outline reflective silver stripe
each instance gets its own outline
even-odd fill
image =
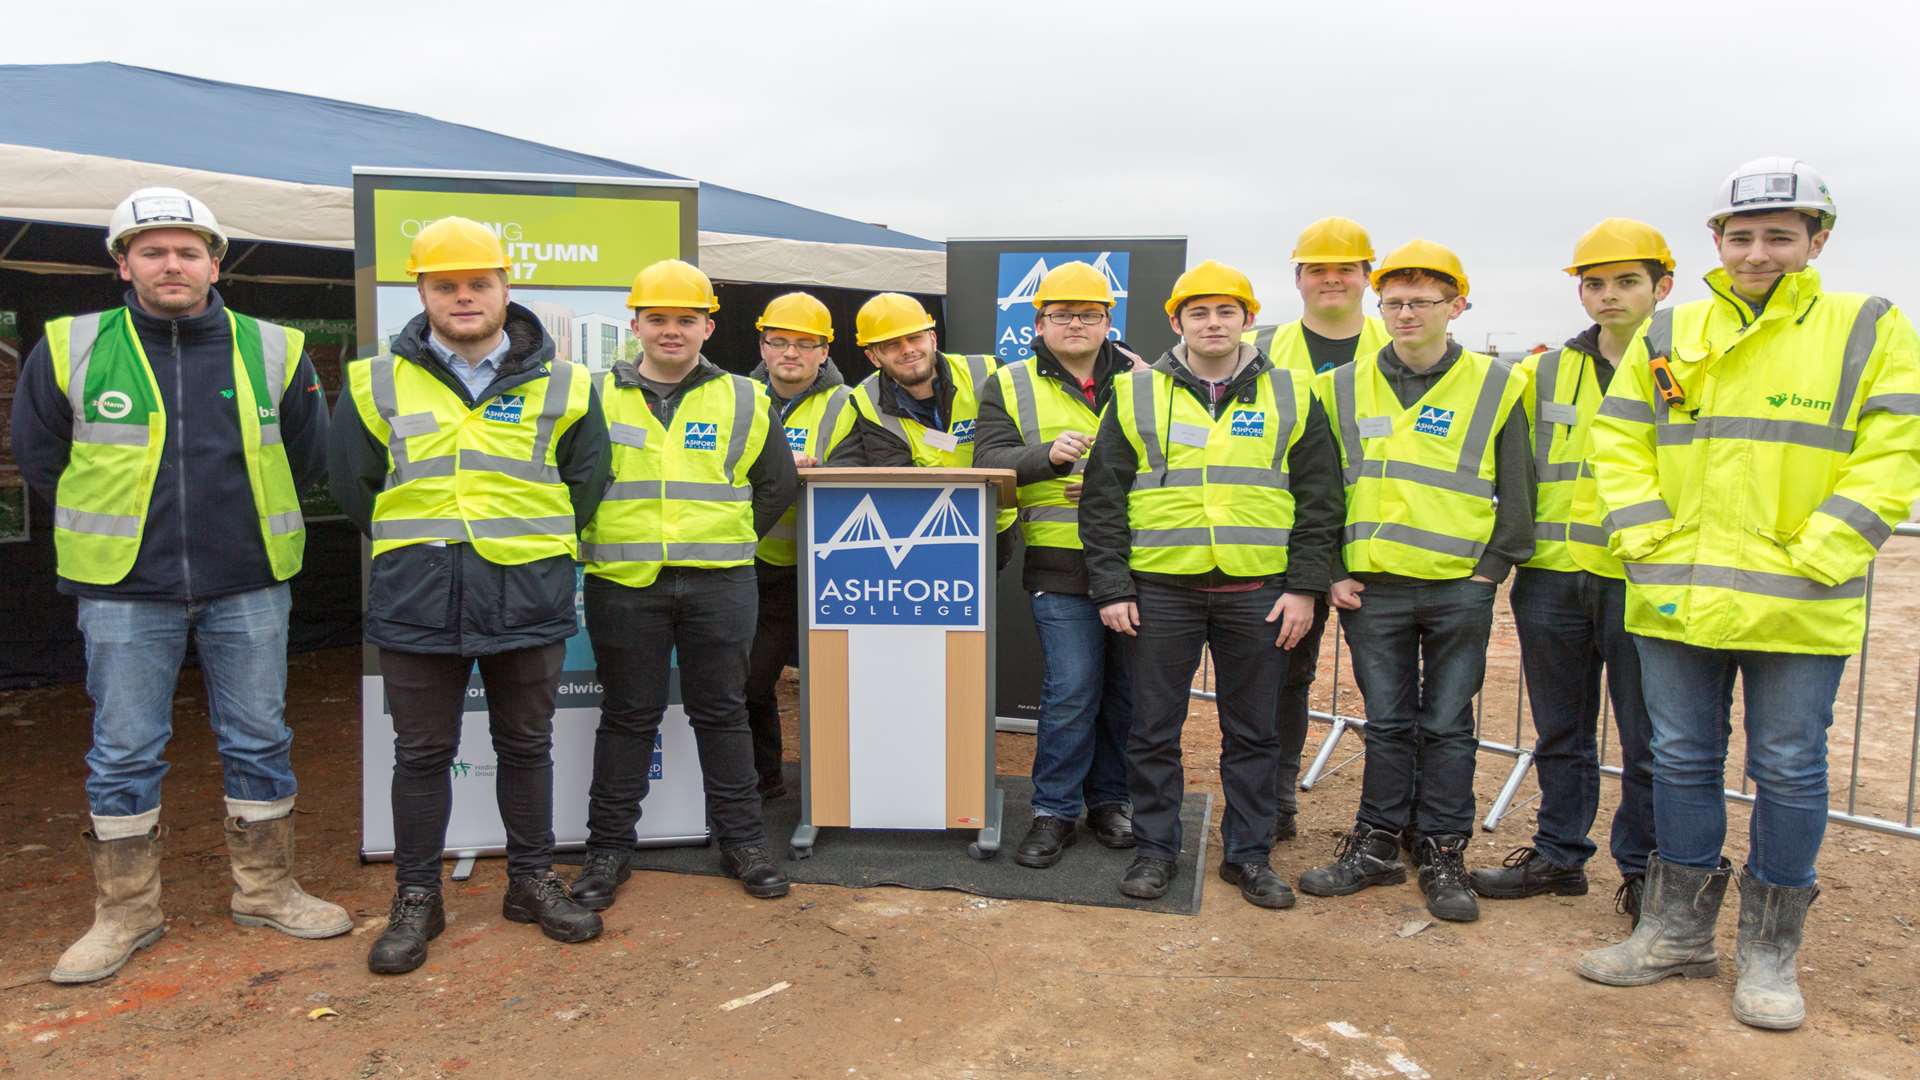
[[[1657,444],[1661,446],[1687,445],[1701,439],[1728,439],[1789,444],[1842,453],[1851,452],[1855,433],[1847,429],[1800,421],[1733,416],[1706,416],[1693,423],[1662,423],[1657,426]]]
[[[438,425],[431,413],[416,413],[401,417],[398,413],[396,370],[397,358],[390,354],[371,359],[369,372],[370,390],[377,413],[387,421],[390,430],[387,442],[392,470],[389,486],[426,476],[451,475],[453,463],[452,457],[445,458],[447,472],[411,470],[405,444],[406,435],[422,433],[418,431],[402,431],[402,424],[410,429],[421,426],[423,417],[434,425],[431,430],[438,430]]]
[[[557,423],[565,415],[571,392],[571,362],[555,360],[550,364],[541,412],[537,421],[534,439],[528,461],[536,465],[544,465]]]
[[[557,484],[561,481],[557,467],[527,460],[510,458],[469,449],[461,449],[458,458],[459,468],[464,470],[494,472],[533,483]]]
[[[1366,461],[1363,441],[1358,426],[1356,392],[1356,372],[1359,365],[1357,362],[1336,367],[1333,382],[1337,417],[1347,464],[1343,471],[1344,481],[1350,488],[1362,477],[1362,468]]]
[[[1018,514],[1020,521],[1031,522],[1078,523],[1078,507],[1066,506],[1034,506],[1020,508]]]
[[[1385,461],[1374,459],[1364,462],[1358,473],[1363,476],[1406,481],[1470,495],[1492,499],[1494,492],[1494,483],[1478,476],[1477,471],[1472,475],[1401,461]]]
[[[1558,374],[1565,350],[1561,348],[1540,356],[1537,367],[1535,441],[1537,481],[1544,483],[1571,478],[1556,475],[1550,479],[1548,474],[1554,467],[1550,459],[1555,425],[1545,419],[1543,406],[1556,401]]]
[[[270,392],[276,395],[273,403],[276,419],[278,415],[278,403],[287,390],[288,344],[285,328],[273,323],[256,319],[255,323],[261,338],[264,381]]]
[[[77,424],[85,417],[85,383],[91,355],[97,340],[103,313],[91,313],[72,318],[69,334],[68,377],[67,394],[72,414]]]
[[[263,423],[260,429],[260,441],[262,445],[282,444],[283,440],[279,424],[275,422],[270,424]]]
[[[1866,299],[1856,316],[1843,351],[1842,370],[1828,423],[1837,429],[1845,425],[1866,366],[1877,340],[1877,320],[1892,308],[1890,301],[1877,296]]]
[[[572,535],[575,530],[575,520],[572,515],[555,516],[529,519],[513,517],[478,519],[469,521],[467,525],[474,538],[510,538],[528,536]]]
[[[1271,359],[1272,346],[1280,327],[1276,324],[1258,331],[1253,342],[1254,347],[1263,355],[1267,355]]]
[[[792,542],[797,541],[797,521],[793,519],[783,519],[776,522],[763,539],[768,540],[776,540]]]
[[[304,528],[304,521],[300,510],[296,508],[282,513],[268,516],[268,531],[273,535],[282,535],[299,531]]]
[[[1599,414],[1616,419],[1651,425],[1654,421],[1653,408],[1646,402],[1620,397],[1609,396],[1603,400],[1598,410]]]
[[[1162,529],[1132,529],[1132,547],[1139,548],[1210,546],[1212,542],[1211,530],[1206,526]]]
[[[1036,445],[1040,442],[1041,434],[1037,413],[1031,363],[1017,363],[1008,366],[1016,406],[1015,418],[1020,428],[1025,445]]]
[[[393,470],[389,474],[389,487],[420,479],[445,477],[453,475],[455,471],[455,457],[449,454],[421,460],[416,462],[401,461],[395,463]]]
[[[823,411],[819,426],[815,429],[815,448],[818,452],[814,456],[823,461],[833,450],[833,434],[841,414],[847,406],[852,392],[846,386],[837,386],[831,391]]]
[[[370,531],[373,540],[431,540],[464,541],[468,536],[459,520],[428,519],[376,519],[372,523]]]
[[[1168,472],[1166,456],[1157,431],[1156,403],[1153,388],[1153,370],[1136,371],[1130,376],[1133,383],[1133,409],[1136,432],[1143,447],[1148,467],[1145,472],[1137,472],[1132,485],[1133,490],[1145,490],[1172,486],[1189,486],[1185,484],[1175,485]],[[1197,474],[1201,470],[1180,470]]]
[[[977,354],[965,354],[963,358],[968,368],[973,391],[976,401],[989,374],[986,356]]]
[[[1214,545],[1234,545],[1284,547],[1289,542],[1290,530],[1286,528],[1251,526],[1217,526],[1212,529]]]
[[[1547,483],[1571,481],[1579,477],[1582,463],[1577,461],[1555,463],[1542,463],[1536,466],[1537,476],[1538,483]]]
[[[1486,551],[1483,543],[1396,523],[1357,522],[1345,526],[1343,542],[1349,544],[1370,540],[1386,540],[1449,555],[1477,558]]]
[[[78,442],[108,445],[145,446],[150,442],[150,429],[145,425],[76,422],[73,426],[72,440]]]
[[[1534,536],[1536,540],[1542,540],[1558,542],[1566,540],[1568,523],[1564,521],[1536,521],[1534,528]]]
[[[593,544],[582,543],[579,548],[581,560],[588,562],[662,562],[664,557],[663,545],[654,543]]]
[[[1290,436],[1297,419],[1292,386],[1293,372],[1277,367],[1268,372],[1275,399],[1276,422],[1275,449],[1272,460],[1272,472],[1278,479],[1279,486],[1284,489],[1288,484],[1288,477],[1285,468],[1286,456],[1290,446]]]
[[[665,558],[666,562],[691,561],[742,561],[752,559],[757,547],[757,542],[737,543],[671,543],[666,545]]]
[[[609,425],[609,436],[613,443],[639,449],[644,448],[648,434],[647,429],[636,425],[614,422]]]
[[[1607,532],[1611,533],[1624,528],[1654,523],[1672,519],[1672,512],[1663,500],[1655,499],[1614,510],[1604,517],[1603,525]]]
[[[1884,412],[1896,415],[1920,415],[1920,394],[1895,393],[1876,395],[1868,398],[1863,402],[1860,415],[1864,418],[1867,414],[1875,412]]]
[[[658,480],[643,480],[641,481],[618,481],[609,485],[602,497],[602,501],[657,500],[663,498],[663,483]]]
[[[1673,308],[1666,308],[1654,311],[1648,331],[1644,338],[1648,357],[1670,357],[1673,343]],[[1665,423],[1670,409],[1666,399],[1659,391],[1657,386],[1651,386],[1650,391],[1652,396],[1649,404],[1650,422]],[[1620,418],[1634,420],[1638,416],[1627,416]]]
[[[140,535],[142,520],[139,516],[115,515],[75,510],[67,507],[55,506],[54,522],[56,527],[67,531],[118,537],[136,537]]]
[[[899,418],[884,411],[881,407],[881,399],[878,375],[868,379],[865,385],[866,394],[883,429],[896,436],[912,448],[913,444]]]
[[[722,503],[751,501],[752,487],[719,482],[665,481],[664,486],[664,497],[670,500]]]
[[[1807,601],[1860,599],[1866,595],[1866,580],[1864,576],[1830,587],[1800,576],[1701,564],[1679,564],[1627,562],[1625,567],[1629,582],[1638,585],[1669,585],[1720,588],[1745,593],[1776,598]]]
[[[392,417],[388,423],[394,433],[403,437],[410,437],[434,433],[439,430],[439,422],[431,411],[413,413]]]
[[[1581,543],[1602,548],[1607,547],[1610,534],[1604,528],[1585,523],[1575,522],[1568,525],[1568,541]]]
[[[1494,429],[1497,412],[1512,365],[1505,361],[1492,359],[1485,374],[1471,423],[1463,443],[1457,468],[1461,475],[1477,477]]]
[[[1892,535],[1892,528],[1876,513],[1864,505],[1844,496],[1834,494],[1825,499],[1816,510],[1843,521],[1861,535],[1869,544],[1877,549]]]
[[[745,377],[729,375],[734,393],[734,416],[724,464],[724,475],[729,482],[735,479],[738,465],[743,456],[754,416],[755,405],[762,400],[759,384]]]
[[[1242,485],[1287,490],[1289,481],[1288,473],[1280,469],[1252,466],[1226,466],[1216,465],[1206,467],[1205,476],[1207,483]]]

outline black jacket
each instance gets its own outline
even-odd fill
[[[550,644],[570,637],[578,630],[575,561],[561,555],[518,566],[497,565],[480,556],[471,544],[415,544],[392,550],[370,564],[364,635],[369,644],[401,652],[479,656]],[[519,304],[508,304],[506,327],[510,345],[493,381],[476,398],[428,346],[428,323],[424,313],[413,318],[393,341],[394,356],[428,370],[471,408],[546,374],[556,347],[537,317]],[[369,536],[374,498],[386,485],[389,466],[387,447],[367,430],[349,393],[340,394],[329,442],[330,490],[348,518]],[[561,435],[556,447],[557,468],[568,489],[578,529],[590,520],[606,487],[609,453],[607,428],[596,388],[590,395],[588,413]]]
[[[67,595],[132,600],[179,601],[203,600],[275,585],[260,529],[245,460],[233,382],[232,335],[224,303],[217,289],[210,292],[207,311],[191,318],[168,319],[145,313],[131,289],[124,300],[157,382],[167,419],[166,436],[136,561],[126,577],[110,586],[59,580],[58,589]],[[12,413],[13,451],[24,478],[51,503],[71,452],[73,416],[69,400],[58,388],[44,339],[29,355],[19,377]],[[328,425],[324,396],[310,361],[303,353],[291,383],[279,403],[281,431],[295,485],[304,490],[324,476]]]
[[[1328,590],[1330,570],[1344,524],[1344,489],[1331,428],[1316,398],[1310,398],[1303,434],[1288,452],[1287,468],[1295,501],[1295,518],[1289,538],[1287,572],[1273,579],[1289,592],[1321,596]],[[1113,409],[1105,410],[1084,477],[1079,519],[1089,578],[1088,596],[1098,605],[1135,598],[1134,573],[1129,566],[1131,535],[1127,499],[1137,471],[1137,461]],[[1267,357],[1256,353],[1229,385],[1217,407],[1210,403],[1206,388],[1186,367],[1184,344],[1161,356],[1153,367],[1169,374],[1217,418],[1220,409],[1255,401],[1257,379],[1273,367]],[[1195,575],[1139,574],[1158,582],[1191,588],[1237,584],[1248,580],[1216,571]]]
[[[1051,442],[1026,445],[997,379],[990,379],[980,395],[979,415],[976,426],[975,466],[1014,470],[1018,484],[1023,486],[1069,475],[1073,464],[1057,465],[1050,460]],[[1027,546],[1021,582],[1027,591],[1080,595],[1088,593],[1086,562],[1082,551],[1067,548]],[[1136,357],[1108,342],[1103,343],[1093,366],[1094,399],[1091,406],[1097,417],[1106,409],[1115,379],[1132,370]],[[1038,337],[1033,341],[1034,357],[1016,362],[1032,364],[1036,378],[1057,380],[1072,394],[1082,393],[1077,381],[1059,362]]]

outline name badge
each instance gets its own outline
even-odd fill
[[[958,438],[950,433],[929,428],[925,430],[922,438],[925,443],[937,450],[944,452],[952,452],[956,450],[959,444]]]
[[[1169,437],[1173,443],[1199,448],[1207,447],[1210,428],[1175,422],[1170,426]]]
[[[1540,402],[1539,407],[1539,418],[1548,423],[1569,426],[1575,426],[1578,422],[1578,412],[1575,407],[1567,404],[1554,402]]]
[[[1365,438],[1390,437],[1393,433],[1393,419],[1389,416],[1369,416],[1357,418],[1357,427],[1360,437]]]

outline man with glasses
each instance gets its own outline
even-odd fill
[[[1033,868],[1053,867],[1075,841],[1082,810],[1095,840],[1112,849],[1134,846],[1124,746],[1132,718],[1131,683],[1123,636],[1106,629],[1087,593],[1087,571],[1078,531],[1078,504],[1086,456],[1115,381],[1134,368],[1137,358],[1109,339],[1114,296],[1105,272],[1077,260],[1051,269],[1033,294],[1036,333],[1032,358],[999,367],[981,395],[976,464],[1016,472],[1021,531],[1026,546],[1023,573],[1043,654],[1043,684],[1032,772],[1033,824],[1013,855],[1017,864]]]
[[[1413,824],[1422,834],[1414,856],[1429,912],[1439,919],[1472,922],[1479,914],[1463,861],[1475,813],[1473,785],[1476,751],[1471,706],[1482,685],[1496,584],[1533,553],[1533,492],[1526,415],[1519,409],[1525,378],[1508,363],[1463,349],[1447,331],[1465,309],[1469,283],[1457,255],[1438,244],[1416,239],[1389,255],[1371,277],[1392,341],[1374,357],[1348,363],[1316,378],[1316,394],[1332,416],[1347,486],[1343,569],[1331,587],[1366,708],[1366,754],[1359,811],[1332,864],[1302,874],[1301,889],[1315,896],[1340,896],[1407,878],[1399,853],[1400,833]]]
[[[1295,894],[1269,864],[1279,741],[1273,718],[1287,659],[1311,627],[1315,603],[1323,592],[1340,522],[1339,482],[1328,425],[1303,373],[1277,367],[1240,337],[1259,310],[1249,280],[1232,267],[1208,260],[1179,277],[1165,310],[1181,341],[1149,369],[1120,376],[1093,443],[1080,505],[1080,538],[1086,552],[1089,592],[1107,629],[1132,641],[1135,710],[1128,745],[1137,855],[1118,885],[1123,895],[1151,899],[1167,893],[1183,845],[1181,735],[1189,710],[1191,681],[1206,648],[1216,665],[1222,745],[1219,768],[1226,799],[1219,874],[1256,907],[1291,908]]]
[[[1301,318],[1287,324],[1252,330],[1243,337],[1278,366],[1309,376],[1377,353],[1390,339],[1382,320],[1363,311],[1374,252],[1369,235],[1359,223],[1339,216],[1314,221],[1299,235],[1291,256],[1303,308]],[[1322,597],[1316,604],[1312,626],[1298,646],[1289,651],[1287,673],[1279,698],[1277,715],[1281,744],[1276,780],[1277,809],[1274,842],[1292,841],[1297,834],[1297,790],[1301,760],[1309,725],[1310,694],[1330,607]]]
[[[771,300],[758,322],[761,362],[751,376],[763,382],[782,423],[784,439],[798,468],[817,466],[852,431],[855,420],[850,391],[828,352],[834,335],[829,311],[820,300],[804,292],[793,292]],[[755,567],[758,590],[758,612],[747,672],[745,697],[759,791],[763,802],[786,795],[782,774],[782,737],[776,691],[778,680],[796,645],[798,631],[796,507],[789,507],[757,546]]]

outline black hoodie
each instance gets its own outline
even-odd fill
[[[199,601],[270,586],[276,582],[267,559],[247,470],[233,384],[232,335],[224,300],[214,288],[205,313],[173,320],[146,313],[130,289],[124,299],[158,386],[166,416],[167,432],[136,560],[126,577],[111,585],[82,584],[61,578],[57,588],[66,595],[123,600]],[[20,375],[12,415],[13,450],[24,478],[51,503],[70,456],[73,418],[70,403],[55,381],[50,354],[43,339],[30,354]],[[280,427],[294,482],[303,490],[324,476],[328,424],[324,397],[310,360],[303,354],[280,404]]]

